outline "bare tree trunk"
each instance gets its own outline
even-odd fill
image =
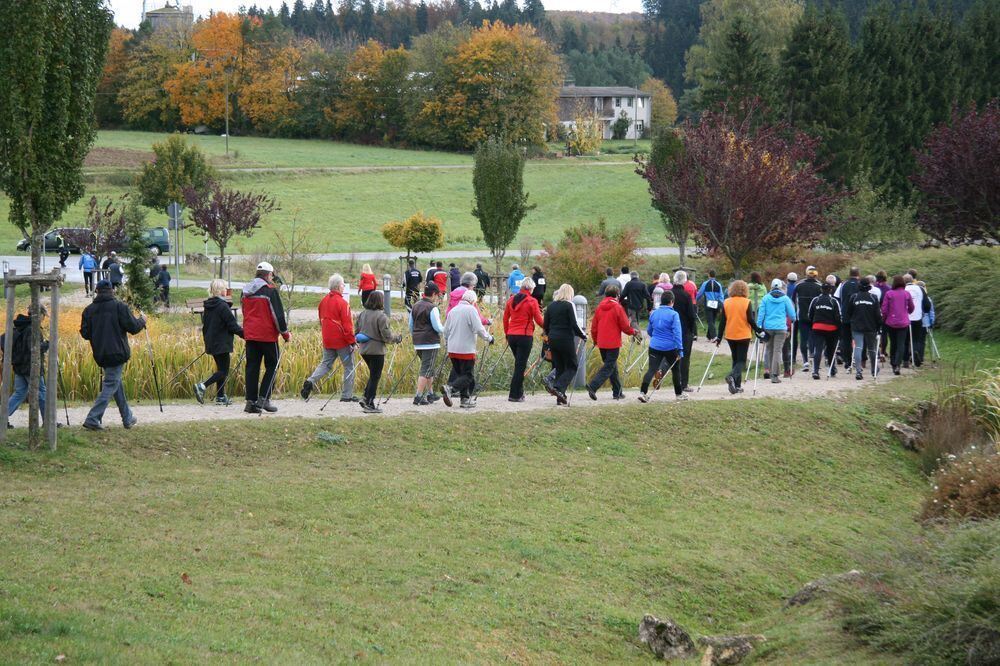
[[[225,254],[224,256],[225,245],[219,244],[220,257],[219,266],[219,279],[223,279],[223,270],[224,262]]]
[[[686,239],[678,239],[679,265],[683,268],[686,264]]]
[[[39,380],[41,376],[41,332],[39,287],[31,283],[29,313],[31,320],[30,330],[31,352],[28,392],[29,426],[29,445],[31,449],[36,449],[41,445],[42,433],[39,426]],[[40,274],[41,256],[43,248],[44,237],[42,233],[34,230],[37,225],[33,225],[31,240],[31,274]],[[1,406],[6,409],[6,405]]]

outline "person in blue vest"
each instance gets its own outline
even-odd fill
[[[721,313],[726,294],[722,286],[716,279],[716,272],[713,270],[709,270],[709,279],[702,283],[696,295],[696,302],[700,301],[703,302],[706,314],[707,330],[707,335],[709,340],[714,340],[716,337],[716,320]]]
[[[511,296],[517,295],[520,291],[520,284],[525,278],[525,276],[517,264],[513,264],[511,273],[508,277],[507,283],[508,291]]]
[[[88,296],[94,292],[94,272],[98,269],[98,264],[95,258],[89,253],[85,251],[81,251],[81,257],[77,267],[83,272],[85,287],[85,292]]]
[[[641,383],[639,401],[645,403],[650,399],[648,391],[651,380],[654,384],[654,388],[658,388],[660,380],[669,368],[676,400],[687,400],[683,392],[680,361],[683,356],[683,339],[680,315],[673,308],[675,296],[674,291],[664,291],[661,297],[660,306],[650,313],[647,329],[650,338],[648,367]]]

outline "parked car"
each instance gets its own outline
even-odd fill
[[[80,248],[69,240],[89,231],[85,228],[59,228],[49,231],[44,237],[44,252],[58,252],[60,248],[60,236],[65,240],[65,249],[74,254],[80,254]],[[147,246],[153,255],[168,254],[170,250],[169,233],[165,227],[154,227],[146,231],[146,238]],[[25,238],[18,242],[16,249],[20,251],[28,251],[30,247],[29,240]],[[121,251],[125,248],[115,248],[116,251]]]

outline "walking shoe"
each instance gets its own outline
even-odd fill
[[[905,361],[902,367],[906,369],[909,369],[910,367],[910,363],[909,361]]]
[[[138,422],[137,418],[133,416],[133,418],[128,421],[124,422],[123,423],[123,427],[126,429],[130,429],[135,426]]]
[[[687,393],[693,393],[695,390],[689,386],[685,386],[682,390]]]
[[[616,395],[613,395],[613,399],[616,400],[623,400],[625,399],[625,395],[624,393],[620,393]]]
[[[425,396],[428,403],[433,403],[441,399],[442,397],[432,392],[430,392]]]
[[[92,431],[101,431],[105,430],[105,427],[99,423],[91,423],[86,421],[82,424],[85,429]]]
[[[590,399],[596,401],[597,399],[597,395],[594,389],[593,389],[588,385],[587,384],[586,388],[588,395]]]
[[[820,376],[818,372],[813,372],[812,374],[812,378],[815,380],[819,380],[820,378]]]
[[[781,383],[781,379],[776,376],[770,379],[772,384],[776,384]]]
[[[515,398],[509,397],[508,400],[510,402],[520,403],[525,402],[525,398],[522,396],[523,397]]]
[[[650,399],[647,393],[640,393],[639,397],[638,395],[638,400],[642,403],[648,403],[649,399]]]
[[[810,364],[807,360],[802,366],[802,372],[806,373],[809,372],[810,368]]]
[[[744,393],[744,389],[743,387],[739,387],[738,392],[740,393]]]
[[[688,396],[687,396],[682,393],[675,396],[675,400],[678,401],[685,401],[689,400]]]
[[[735,378],[731,375],[726,375],[725,380],[730,394],[735,394],[738,392],[738,388],[735,384]]]
[[[256,402],[247,401],[244,410],[245,413],[256,414],[260,414],[261,410]]]
[[[376,406],[369,403],[365,403],[362,407],[362,411],[367,414],[379,414],[383,413],[381,409]]]
[[[261,410],[271,413],[277,412],[278,408],[268,399],[263,400],[259,401],[258,405]]]
[[[830,376],[834,377],[836,376],[838,371],[836,365],[833,365],[831,368]]]
[[[446,384],[442,386],[442,399],[445,405],[449,407],[453,407],[452,394],[452,387]]]
[[[194,387],[194,394],[196,399],[200,404],[204,404],[204,398],[206,390],[206,387],[204,383],[195,383],[193,389]]]
[[[413,404],[417,406],[425,406],[430,404],[427,399],[423,396],[415,396],[413,400]]]
[[[899,366],[893,366],[893,374],[899,376],[897,375],[901,375]]]
[[[763,379],[770,379],[771,376],[769,371],[765,371],[763,374]]]
[[[308,401],[311,393],[313,391],[314,387],[313,383],[310,380],[306,379],[303,383],[302,387],[300,391],[300,395],[302,399]]]
[[[542,378],[542,383],[547,392],[554,396],[557,396],[557,393],[550,379],[547,376]]]
[[[460,408],[470,409],[475,407],[475,401],[470,398],[462,398],[460,402]]]
[[[568,405],[568,401],[567,397],[565,393],[557,389],[556,392],[557,406],[562,405]]]
[[[227,395],[222,395],[217,395],[215,400],[216,404],[226,406],[230,406],[231,402]]]
[[[790,371],[789,370],[785,370],[783,374],[784,379],[785,378],[789,378],[789,380],[792,376]]]
[[[859,380],[863,380],[863,375],[861,372],[857,372],[855,375],[855,379],[861,381]]]
[[[358,398],[354,396],[352,396],[348,398],[342,398],[341,397],[340,402],[347,403],[356,403],[360,402]]]

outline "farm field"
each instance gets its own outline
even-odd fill
[[[267,165],[359,167],[355,170],[336,172],[230,172],[223,175],[229,186],[266,192],[275,196],[281,208],[266,219],[261,229],[251,239],[239,239],[230,252],[260,252],[273,244],[273,234],[287,232],[293,220],[316,233],[315,252],[393,251],[380,234],[381,225],[421,210],[444,220],[447,249],[479,249],[484,247],[477,220],[470,214],[473,207],[471,156],[380,148],[306,140],[236,138],[248,146],[238,161],[272,160]],[[634,174],[633,165],[567,160],[533,160],[525,168],[525,188],[536,207],[525,219],[517,240],[509,250],[514,254],[520,241],[529,240],[538,248],[543,240],[556,240],[564,229],[577,224],[605,219],[610,227],[639,226],[643,245],[665,245],[657,213],[650,207],[645,182]],[[120,171],[88,178],[85,196],[64,215],[60,226],[76,226],[85,219],[87,202],[92,195],[105,200],[125,193],[129,175]],[[139,150],[164,136],[145,133],[100,131],[97,147]],[[0,254],[11,253],[21,233],[11,225],[0,225]],[[185,246],[188,252],[204,248],[199,236],[188,232]],[[360,167],[392,165],[416,167],[398,171],[365,170]],[[150,210],[150,225],[166,225],[165,215]],[[0,196],[0,218],[7,219],[9,207],[6,197]],[[216,154],[218,136],[201,138]],[[433,169],[432,165],[456,166],[460,168]]]

